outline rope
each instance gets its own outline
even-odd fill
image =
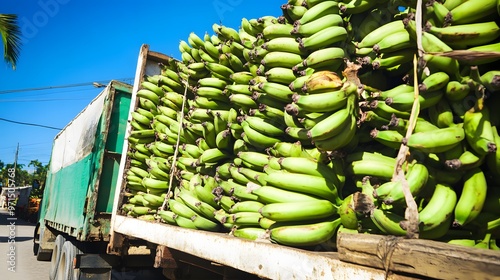
[[[170,197],[170,194],[172,190],[173,180],[174,174],[176,170],[176,165],[177,157],[179,149],[182,127],[182,122],[184,118],[184,112],[186,101],[188,86],[187,82],[184,81],[185,85],[185,88],[183,96],[183,100],[181,108],[181,113],[179,117],[178,116],[178,121],[180,122],[177,133],[177,139],[171,166],[170,174],[168,191],[164,201],[160,209],[165,210],[168,205],[168,201]]]

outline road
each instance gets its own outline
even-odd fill
[[[50,262],[39,262],[33,254],[33,233],[35,225],[24,220],[10,216],[6,208],[0,208],[0,253],[3,257],[0,263],[0,279],[19,280],[34,280],[47,279],[50,267]]]

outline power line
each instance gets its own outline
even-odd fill
[[[41,127],[51,129],[58,130],[62,130],[62,128],[59,128],[48,126],[37,124],[21,122],[10,120],[2,118],[0,118],[1,121],[4,121],[19,124],[33,126]]]
[[[109,82],[109,80],[104,80],[106,81],[99,81],[80,83],[70,84],[64,85],[60,85],[44,87],[28,88],[22,89],[18,89],[6,90],[0,91],[0,94],[5,94],[23,92],[54,89],[61,88],[68,88],[73,87],[88,86],[90,85],[95,86],[96,82],[98,84],[104,84]],[[131,80],[134,78],[123,78],[121,79],[114,79],[117,80]]]

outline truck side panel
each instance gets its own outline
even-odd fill
[[[57,135],[54,141],[52,154],[47,181],[41,208],[41,228],[45,224],[58,231],[63,232],[82,241],[102,238],[109,229],[109,223],[97,223],[98,230],[94,230],[94,214],[105,212],[109,213],[112,208],[112,195],[117,175],[117,168],[123,141],[124,126],[121,122],[126,122],[126,114],[123,110],[127,112],[130,104],[130,97],[131,87],[117,82],[113,82],[102,92],[70,123]],[[108,135],[111,130],[110,143],[107,142]],[[119,85],[120,90],[115,90],[114,85]]]

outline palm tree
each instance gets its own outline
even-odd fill
[[[4,50],[4,58],[7,63],[11,65],[13,69],[15,69],[18,58],[20,52],[21,42],[21,32],[19,27],[17,23],[17,15],[13,14],[0,14],[0,36],[1,34]]]

